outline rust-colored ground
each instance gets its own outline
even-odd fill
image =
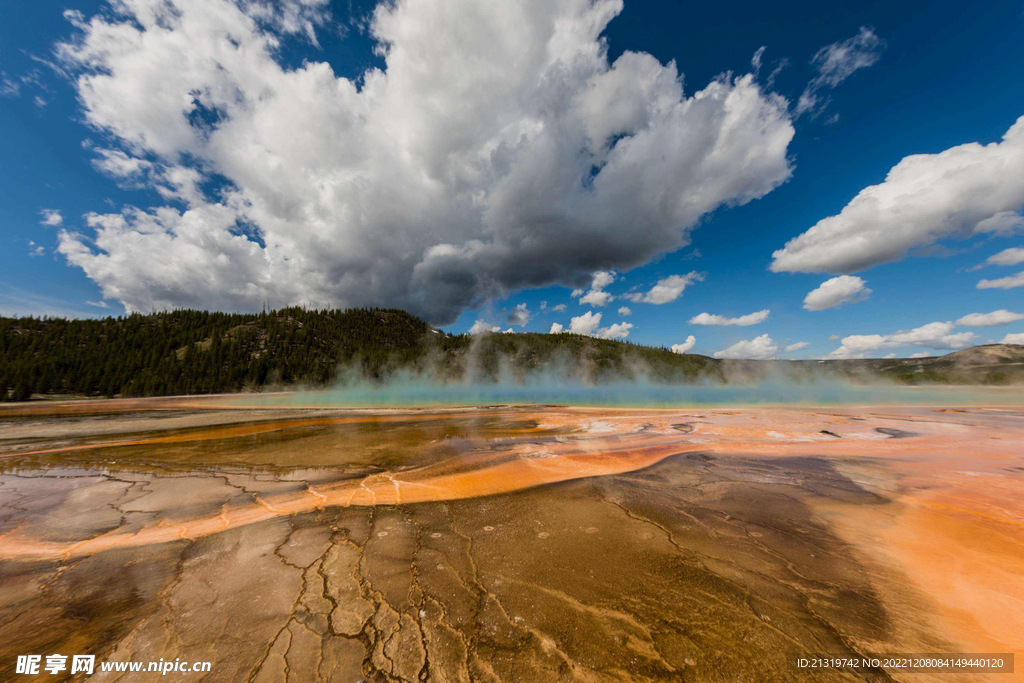
[[[1007,408],[777,408],[714,410],[583,409],[538,407],[414,411],[234,410],[220,403],[178,400],[37,407],[0,422],[0,668],[13,664],[13,654],[72,650],[111,659],[208,659],[215,662],[210,680],[794,680],[804,676],[786,667],[785,652],[1015,652],[1024,672],[1024,411]],[[808,680],[928,680],[927,674],[817,672]]]

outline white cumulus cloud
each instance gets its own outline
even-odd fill
[[[986,260],[986,264],[993,265],[1012,266],[1024,263],[1024,248],[1008,248],[990,257]]]
[[[670,347],[673,352],[680,354],[684,354],[690,351],[695,346],[696,340],[695,336],[689,335],[683,344],[674,344]]]
[[[602,307],[606,305],[616,297],[607,292],[603,291],[606,286],[614,282],[616,278],[614,273],[606,271],[598,271],[593,274],[590,290],[585,293],[580,289],[573,290],[572,295],[574,299],[578,296],[580,305],[588,305]]]
[[[903,258],[913,249],[933,244],[945,238],[963,237],[995,230],[1006,230],[1013,224],[1006,219],[1006,212],[1020,212],[1024,206],[1024,116],[1005,133],[1002,141],[984,145],[973,143],[956,146],[937,154],[919,154],[906,157],[890,170],[884,182],[865,188],[838,214],[824,219],[774,253],[771,270],[778,272],[849,273]]]
[[[751,340],[740,341],[724,349],[714,353],[715,358],[730,359],[771,359],[778,353],[778,347],[768,334],[763,334]]]
[[[63,223],[63,216],[59,210],[51,209],[43,209],[39,212],[42,217],[40,223],[46,226],[61,226]]]
[[[761,323],[769,317],[770,313],[770,309],[766,309],[738,317],[731,318],[715,314],[711,314],[704,312],[695,316],[689,320],[689,324],[704,325],[727,326],[749,326]]]
[[[1005,309],[1001,309],[990,313],[973,313],[962,317],[956,321],[956,325],[972,327],[985,327],[1006,325],[1017,321],[1024,320],[1024,314],[1011,312]]]
[[[990,233],[996,236],[1008,237],[1024,230],[1024,217],[1013,211],[1005,211],[996,214],[979,222],[976,227],[976,232],[981,233]]]
[[[68,12],[76,34],[57,48],[62,68],[74,77],[83,120],[110,140],[96,162],[109,173],[133,176],[163,193],[167,205],[91,216],[85,234],[61,233],[59,251],[129,311],[188,306],[250,310],[293,303],[321,306],[385,305],[406,308],[438,324],[450,323],[466,308],[521,288],[555,284],[578,287],[592,272],[634,268],[689,243],[689,230],[718,206],[743,204],[766,195],[792,175],[788,149],[794,131],[785,99],[764,91],[752,74],[720,77],[702,89],[686,93],[675,63],[662,64],[648,53],[625,51],[611,64],[601,33],[622,8],[621,0],[576,0],[481,2],[473,0],[398,0],[378,5],[366,26],[384,63],[348,80],[314,57],[295,67],[283,67],[280,56],[293,41],[315,42],[318,32],[337,30],[321,1],[291,0],[269,3],[222,0],[119,0],[91,17]],[[199,177],[171,179],[171,170],[184,165]]]
[[[694,282],[703,281],[705,277],[696,271],[692,271],[684,275],[674,275],[661,279],[647,293],[635,292],[623,296],[635,303],[649,303],[659,305],[669,303],[679,298],[687,286]]]
[[[549,331],[549,334],[556,334],[564,332],[564,327],[559,323],[555,322],[554,324],[553,322]]]
[[[1020,344],[1024,345],[1024,333],[1011,333],[1007,334],[1002,338],[1001,343],[1008,344]]]
[[[820,286],[808,293],[804,300],[803,308],[810,311],[820,311],[847,303],[855,303],[865,300],[870,294],[872,290],[866,287],[863,279],[856,276],[845,275],[832,278],[823,282]]]
[[[623,317],[629,316],[632,312],[630,308],[625,306],[623,306],[618,309],[618,314]]]
[[[571,318],[569,329],[572,333],[587,335],[593,335],[600,325],[602,314],[589,311],[584,314]]]
[[[124,179],[136,177],[151,169],[153,165],[147,160],[128,155],[124,151],[113,149],[96,149],[97,157],[93,161],[93,165],[99,170],[115,178]]]
[[[625,322],[621,322],[612,325],[606,328],[601,328],[598,332],[598,336],[605,339],[623,339],[629,336],[629,331],[635,326],[631,323]]]
[[[598,271],[593,274],[592,278],[591,289],[594,290],[602,290],[615,281],[616,277],[614,273],[606,271]]]
[[[625,322],[616,323],[608,327],[600,327],[602,314],[589,311],[582,315],[571,318],[568,332],[607,339],[622,339],[628,337],[630,331],[635,325]],[[564,332],[564,327],[558,323],[553,323],[550,333]]]
[[[518,326],[524,326],[531,320],[531,315],[526,303],[521,303],[516,306],[508,316],[506,320],[507,323]]]
[[[605,291],[595,290],[591,290],[579,298],[579,303],[582,305],[588,305],[602,307],[614,299],[614,296]]]
[[[477,335],[489,333],[496,333],[501,331],[500,327],[492,325],[481,320],[476,320],[468,331],[470,335]]]
[[[905,346],[916,346],[934,349],[945,349],[950,350],[962,348],[971,345],[976,336],[974,332],[954,332],[955,324],[947,321],[930,323],[910,330],[903,330],[891,334],[851,335],[842,338],[840,347],[828,355],[834,358],[862,358],[877,350]]]
[[[803,342],[798,342],[792,343],[786,346],[785,349],[786,352],[793,352],[801,350],[809,346],[811,343],[802,341]]]
[[[983,279],[978,282],[977,289],[1009,289],[1024,286],[1024,271],[1014,275],[996,279]]]

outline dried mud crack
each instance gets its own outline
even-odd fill
[[[806,675],[787,666],[788,652],[1021,652],[1024,602],[1011,588],[1024,580],[1024,415],[1008,410],[897,408],[845,409],[617,410],[546,407],[372,414],[264,410],[248,422],[225,410],[222,426],[201,410],[190,428],[187,409],[177,406],[170,432],[137,431],[153,419],[126,420],[113,411],[82,426],[53,415],[33,432],[16,426],[0,442],[0,649],[0,679],[11,680],[17,653],[91,653],[101,661],[210,660],[204,681],[385,683],[499,681],[905,680],[896,672],[831,670]],[[144,680],[143,675],[98,673],[95,680]]]

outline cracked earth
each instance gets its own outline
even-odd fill
[[[459,410],[363,411],[247,408],[163,401],[98,404],[0,415],[0,678],[12,681],[16,654],[96,654],[98,660],[211,660],[209,674],[167,674],[166,681],[347,682],[799,680],[785,653],[1024,652],[1024,412],[1010,408],[771,408],[726,410],[582,409],[538,406]],[[805,680],[902,680],[885,672],[817,671]],[[154,674],[96,674],[88,680],[151,680]]]

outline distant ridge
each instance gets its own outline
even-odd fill
[[[941,357],[922,359],[928,361],[938,361],[953,362],[962,367],[1001,364],[1024,364],[1024,345],[1014,344],[991,344],[989,345],[981,345],[953,352]]]
[[[496,381],[505,378],[519,379],[532,373],[548,381],[568,377],[596,383],[639,379],[652,382],[752,381],[774,372],[794,381],[807,381],[824,375],[867,381],[878,378],[905,383],[1006,384],[1024,382],[1024,345],[1002,344],[980,346],[930,358],[808,361],[719,360],[696,354],[679,355],[667,349],[571,334],[490,334],[479,337],[445,334],[401,309],[310,310],[295,307],[256,314],[231,314],[189,310],[89,320],[0,317],[0,400],[26,400],[34,396],[149,396],[216,393],[300,386],[320,387],[357,378],[376,382],[403,372],[434,380]]]
[[[915,358],[842,360],[826,361],[822,365],[830,366],[841,374],[855,378],[867,374],[876,374],[906,383],[997,384],[1013,384],[1024,383],[1024,345],[1014,344],[990,344],[976,346],[933,357]]]

